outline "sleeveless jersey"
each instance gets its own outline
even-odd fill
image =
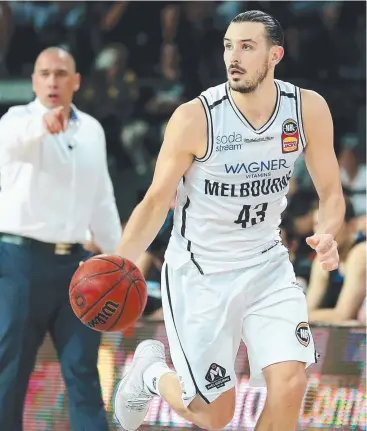
[[[236,106],[230,92],[228,82],[205,90],[199,97],[205,111],[207,122],[207,150],[205,156],[200,159],[196,159],[181,181],[178,188],[173,230],[165,256],[167,263],[177,269],[191,259],[201,273],[213,273],[250,266],[267,259],[265,252],[280,243],[279,225],[281,221],[281,213],[285,210],[287,203],[286,196],[296,160],[303,150],[306,144],[302,121],[300,89],[289,83],[275,79],[277,94],[275,108],[267,123],[257,129],[253,127]]]

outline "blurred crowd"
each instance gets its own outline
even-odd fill
[[[42,49],[51,45],[63,46],[72,52],[83,78],[81,88],[75,100],[76,105],[99,120],[105,129],[111,171],[131,171],[137,176],[151,175],[168,118],[178,105],[197,96],[203,89],[226,80],[222,56],[222,38],[229,21],[238,13],[250,9],[261,9],[273,15],[283,24],[286,56],[278,67],[276,77],[319,92],[328,102],[333,115],[335,131],[335,148],[341,168],[341,178],[347,202],[347,212],[344,226],[338,238],[341,264],[339,269],[329,274],[321,271],[312,251],[304,241],[312,233],[317,220],[317,197],[303,159],[299,160],[290,188],[289,203],[281,228],[284,243],[288,246],[298,280],[307,295],[311,322],[347,323],[366,322],[364,313],[366,273],[365,239],[366,233],[366,122],[365,89],[366,49],[365,29],[366,2],[341,1],[335,2],[217,1],[173,2],[101,1],[97,2],[75,1],[2,1],[0,5],[0,79],[28,78],[32,71],[34,60]],[[150,295],[145,315],[149,319],[161,319],[159,284],[160,270],[172,223],[172,209],[160,233],[139,264],[147,278]],[[135,205],[145,192],[143,188],[136,197]],[[122,193],[124,185],[115,183]]]

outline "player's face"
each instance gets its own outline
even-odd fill
[[[263,24],[257,23],[246,22],[244,23],[232,23],[228,28],[224,38],[224,59],[229,83],[232,90],[244,93],[251,93],[262,83],[267,76],[270,68],[273,67],[274,47],[270,47],[267,40]]]
[[[70,104],[72,100],[74,92],[79,89],[80,77],[75,71],[75,66],[72,60],[66,53],[60,52],[44,52],[37,60],[32,78],[34,92],[44,106],[50,109],[60,106],[66,106]]]

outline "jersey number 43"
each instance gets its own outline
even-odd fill
[[[268,205],[267,203],[263,203],[255,206],[248,205],[244,205],[242,209],[239,214],[238,219],[233,222],[242,225],[242,228],[247,228],[255,225],[264,221],[265,220],[266,212]]]

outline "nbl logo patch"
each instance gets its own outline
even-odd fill
[[[299,134],[297,122],[292,119],[287,119],[282,126],[282,133],[281,137],[282,143],[282,153],[288,153],[298,151]]]
[[[226,376],[226,369],[223,367],[215,363],[212,363],[205,377],[205,378],[209,383],[209,384],[205,386],[207,390],[224,387],[225,384],[231,380],[230,376]]]
[[[306,347],[309,345],[311,336],[310,333],[309,324],[305,322],[302,322],[297,325],[295,333],[297,339],[300,343],[301,344]]]

